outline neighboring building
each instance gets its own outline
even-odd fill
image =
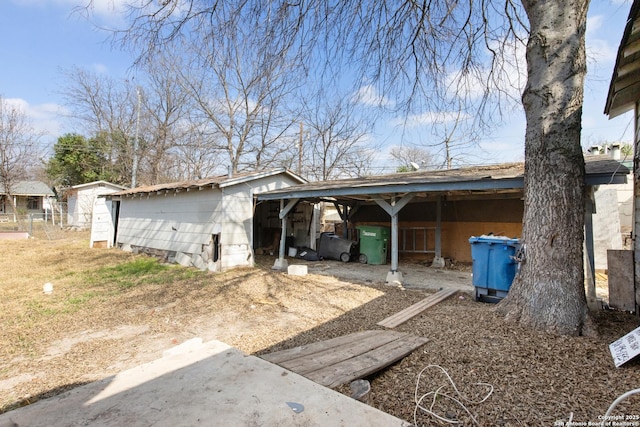
[[[4,188],[0,185],[0,221],[5,222],[9,222],[16,221],[16,215],[32,215],[37,216],[38,219],[43,218],[51,212],[51,202],[55,195],[53,191],[45,183],[38,181],[19,181],[14,185],[10,197],[7,193]],[[15,213],[13,209],[14,205],[17,208]],[[9,198],[12,197],[13,203]]]
[[[67,194],[68,211],[67,214],[67,225],[72,227],[83,228],[88,228],[91,226],[94,207],[98,196],[125,190],[126,187],[104,181],[89,182],[91,183],[82,184],[71,187]]]
[[[640,38],[640,0],[634,0],[627,21],[618,50],[616,62],[612,75],[604,112],[611,119],[625,113],[632,111],[634,119],[634,166],[633,170],[634,182],[633,187],[634,211],[632,251],[627,258],[629,264],[633,263],[634,267],[622,262],[618,267],[621,270],[628,270],[633,278],[633,285],[629,286],[629,293],[625,290],[623,300],[631,300],[628,305],[635,308],[637,313],[640,306],[640,239],[636,238],[640,228],[640,133],[639,129],[640,107],[640,46],[638,42]]]
[[[281,221],[278,216],[279,202],[256,203],[256,194],[307,182],[285,168],[274,170],[208,178],[199,180],[142,187],[114,193],[99,197],[104,203],[98,210],[98,202],[93,217],[91,241],[91,247],[117,247],[128,250],[153,254],[169,261],[213,271],[225,270],[233,267],[254,265],[254,248],[263,248],[279,242]],[[309,230],[309,224],[296,223],[297,227],[315,235],[315,230]],[[309,237],[306,241],[299,243],[309,245]]]

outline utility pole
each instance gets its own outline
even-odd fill
[[[303,122],[300,122],[299,146],[298,170],[297,171],[299,175],[302,175],[302,168],[303,148]]]
[[[138,87],[136,88],[137,98],[137,106],[136,117],[135,132],[133,148],[132,178],[131,181],[131,188],[135,188],[137,183],[138,156],[138,141],[139,129],[140,111],[141,97],[140,88]]]

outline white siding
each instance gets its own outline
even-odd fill
[[[223,200],[221,214],[222,214],[221,255],[222,269],[238,266],[253,266],[254,260],[252,244],[253,236],[254,195],[259,193],[287,187],[298,183],[286,176],[278,175],[242,183],[237,185],[222,188]]]
[[[94,247],[94,242],[106,242],[106,247],[109,248],[113,246],[114,228],[112,208],[112,203],[104,198],[96,198],[93,208],[93,214],[91,232],[90,247]]]
[[[117,191],[121,191],[121,188],[111,186],[104,184],[98,184],[94,185],[78,188],[76,192],[68,197],[68,210],[67,219],[68,225],[81,228],[85,228],[91,226],[92,220],[94,203],[99,195],[104,195],[113,193]]]
[[[216,214],[220,201],[220,190],[204,189],[163,195],[145,195],[141,198],[124,198],[121,203],[120,218],[118,225],[118,243],[171,251],[190,253],[201,253],[203,244],[209,243],[211,235],[219,230],[220,226],[216,219]]]
[[[633,173],[631,172],[627,177],[627,184],[621,184],[609,185],[608,187],[614,188],[617,192],[617,196],[619,211],[621,230],[624,233],[630,233],[633,225]]]
[[[594,256],[594,268],[600,270],[607,269],[607,250],[612,249],[622,249],[622,237],[619,210],[618,193],[611,184],[607,186],[600,186],[594,193],[596,213],[593,216]]]
[[[245,186],[234,186],[232,187],[223,189],[222,217],[221,252],[221,260],[223,269],[236,266],[249,266],[253,265],[252,239],[253,207],[253,194],[250,188],[242,188]]]
[[[241,182],[219,188],[174,192],[170,190],[159,195],[155,193],[130,196],[121,198],[117,235],[117,244],[177,252],[177,262],[212,269],[210,262],[200,256],[208,250],[202,247],[210,243],[214,234],[220,234],[220,257],[214,269],[226,269],[239,266],[254,266],[253,243],[254,194],[287,187],[299,183],[286,175],[279,174]]]

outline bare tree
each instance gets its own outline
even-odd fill
[[[440,158],[440,168],[451,169],[455,166],[474,163],[471,159],[475,159],[475,164],[482,162],[470,153],[476,145],[478,134],[473,128],[475,121],[464,112],[464,106],[461,105],[456,111],[446,114],[439,114],[431,129],[432,138],[432,142],[425,143],[424,146],[435,150],[434,157]]]
[[[304,102],[302,118],[305,129],[304,157],[303,173],[312,179],[321,180],[360,176],[365,168],[372,163],[372,156],[375,151],[367,143],[369,124],[365,117],[360,116],[356,111],[357,98],[319,91]]]
[[[79,68],[75,68],[65,72],[67,86],[61,90],[71,113],[71,117],[87,133],[102,141],[112,169],[111,174],[114,181],[126,185],[131,183],[134,153],[133,152],[137,107],[137,88],[128,80],[119,80],[100,75]]]
[[[175,171],[172,167],[178,146],[184,144],[193,126],[189,120],[191,104],[189,95],[183,88],[173,72],[175,58],[172,56],[158,57],[152,62],[146,64],[144,78],[144,87],[139,88],[142,92],[141,101],[142,119],[141,124],[144,146],[140,153],[140,168],[141,182],[152,185],[181,178],[187,179],[193,176],[176,176]]]
[[[297,118],[287,107],[285,100],[300,83],[294,76],[295,69],[291,68],[289,56],[270,34],[277,29],[270,24],[268,11],[263,20],[252,25],[246,22],[247,18],[258,12],[253,5],[246,3],[237,8],[230,4],[222,3],[211,9],[204,24],[200,18],[192,22],[188,36],[172,40],[173,49],[181,52],[186,59],[174,70],[182,85],[191,97],[200,114],[196,120],[200,125],[208,124],[211,144],[219,151],[226,153],[229,167],[234,171],[263,169],[281,161],[281,157],[289,156],[296,130]]]
[[[435,160],[433,153],[422,147],[418,146],[411,146],[404,145],[392,147],[389,153],[399,164],[398,171],[402,172],[414,171],[416,167],[420,169],[432,169],[436,168]]]
[[[563,334],[581,334],[587,317],[582,258],[584,215],[584,161],[580,147],[580,136],[584,79],[586,73],[585,37],[588,0],[523,1],[521,6],[511,1],[457,2],[434,1],[412,2],[385,1],[328,3],[324,1],[290,2],[225,2],[208,2],[197,0],[169,0],[158,3],[146,0],[140,8],[132,10],[132,25],[124,38],[146,48],[160,46],[190,27],[208,25],[212,34],[220,29],[213,17],[223,8],[234,16],[245,16],[242,21],[231,21],[234,28],[252,28],[267,19],[274,31],[261,34],[266,38],[261,45],[280,58],[292,52],[304,52],[307,66],[325,60],[329,65],[324,71],[342,71],[352,64],[359,68],[362,78],[376,82],[386,95],[392,96],[410,112],[426,107],[433,111],[452,111],[459,102],[474,113],[475,127],[488,126],[499,114],[503,105],[500,101],[513,95],[511,76],[519,76],[520,68],[512,54],[526,39],[527,83],[521,98],[527,120],[525,140],[525,213],[522,239],[527,248],[527,260],[499,309],[508,318],[537,329]]]
[[[28,122],[25,113],[18,107],[10,103],[0,95],[0,182],[7,200],[13,209],[13,214],[17,213],[17,207],[13,199],[15,185],[20,181],[27,178],[29,169],[41,162],[40,151],[38,141],[40,136]]]
[[[180,177],[183,179],[201,179],[221,172],[220,165],[223,165],[226,157],[223,152],[219,151],[213,143],[211,145],[210,136],[198,126],[194,125],[178,145],[175,155],[173,157],[172,168],[175,177]]]

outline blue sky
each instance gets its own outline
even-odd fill
[[[94,24],[77,14],[72,14],[74,7],[83,4],[82,0],[0,0],[0,94],[7,100],[21,106],[36,129],[46,132],[43,142],[50,145],[63,133],[73,131],[60,115],[64,108],[59,90],[64,85],[62,71],[76,66],[118,77],[125,77],[131,64],[132,55],[113,50],[106,41],[106,34],[95,29]],[[633,133],[632,114],[627,114],[610,120],[602,113],[618,47],[629,11],[630,1],[593,0],[591,4],[588,23],[587,46],[589,59],[583,118],[583,145],[607,141],[631,142]],[[507,122],[479,144],[492,162],[517,161],[524,159],[523,143],[525,124],[521,108],[517,108],[509,117]],[[117,8],[124,0],[94,0],[94,20],[106,25],[118,25]],[[402,132],[387,130],[393,127],[381,125],[383,137],[387,144],[399,144]],[[426,132],[417,126],[410,132]]]

